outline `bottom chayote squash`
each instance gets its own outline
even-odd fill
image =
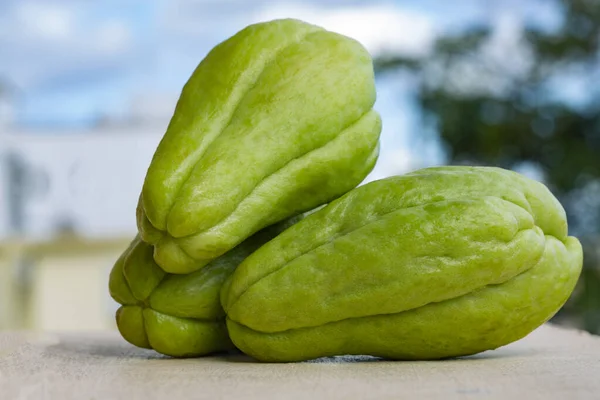
[[[228,332],[236,348],[259,360],[274,362],[300,361],[326,356],[353,354],[370,355],[393,359],[438,359],[473,354],[505,345],[525,336],[551,318],[564,304],[574,289],[582,267],[582,250],[578,239],[568,236],[565,213],[559,202],[544,185],[514,172],[497,168],[448,166],[422,169],[406,175],[387,178],[360,186],[286,230],[245,259],[222,287],[221,300],[227,315]]]
[[[222,284],[245,257],[286,228],[301,219],[304,215],[300,215],[263,229],[230,251],[193,273],[184,275],[169,274],[164,272],[153,259],[153,246],[144,242],[137,236],[116,262],[110,274],[109,291],[113,299],[122,305],[117,311],[116,316],[117,326],[123,338],[135,346],[152,349],[163,354],[176,357],[193,357],[233,349],[233,345],[229,339],[225,323],[225,315],[218,298]]]

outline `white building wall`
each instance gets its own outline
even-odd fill
[[[7,174],[7,170],[5,166],[5,160],[4,153],[6,146],[4,136],[0,131],[0,239],[8,235],[8,206],[7,202],[8,190],[7,186],[8,184]],[[0,126],[0,130],[2,129]]]
[[[32,173],[32,190],[25,203],[25,235],[31,238],[42,239],[56,233],[60,219],[70,219],[77,234],[88,237],[105,237],[135,234],[135,208],[145,173],[154,151],[167,125],[163,123],[154,125],[116,128],[112,127],[80,132],[40,132],[12,131],[0,136],[0,150],[12,151],[22,159]],[[4,203],[0,215],[0,237],[8,236],[6,208],[7,194],[6,179],[2,177],[0,201]],[[0,173],[5,174],[7,168],[0,168]]]

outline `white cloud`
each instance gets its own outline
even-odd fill
[[[74,29],[73,22],[74,17],[72,9],[55,4],[38,3],[28,2],[17,3],[13,11],[14,17],[15,25],[20,26],[23,31],[28,33],[33,36],[47,40],[67,40]]]
[[[98,49],[105,53],[113,54],[114,53],[119,53],[130,47],[132,40],[131,33],[127,25],[122,21],[114,19],[107,21],[98,28],[96,32],[95,38],[98,45]]]
[[[25,92],[58,76],[68,76],[69,72],[78,73],[101,66],[122,64],[130,60],[125,56],[132,48],[131,30],[124,20],[115,18],[109,19],[89,19],[90,8],[83,3],[27,0],[9,2],[0,18],[0,78],[9,79],[18,89]]]
[[[269,5],[257,12],[254,18],[257,22],[279,18],[298,18],[323,27],[329,30],[352,37],[359,41],[374,55],[379,55],[383,53],[398,53],[410,56],[423,56],[431,50],[435,34],[431,19],[423,14],[405,10],[388,3],[367,3],[360,5],[331,8],[315,5],[308,5],[300,3],[280,3],[276,6]]]

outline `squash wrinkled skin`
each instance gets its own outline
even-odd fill
[[[574,289],[582,268],[582,249],[578,239],[569,236],[565,211],[546,186],[515,172],[493,167],[444,166],[421,169],[405,175],[386,178],[357,187],[283,232],[244,260],[223,286],[221,296],[231,340],[243,352],[261,361],[290,362],[346,354],[372,355],[392,359],[437,359],[469,355],[497,348],[522,338],[551,318],[564,304]]]
[[[380,115],[373,109],[376,97],[372,59],[364,47],[353,39],[295,19],[281,19],[250,25],[214,47],[200,63],[184,87],[169,125],[154,154],[146,174],[137,209],[138,230],[143,240],[153,245],[155,262],[166,272],[180,274],[196,271],[225,253],[262,228],[334,200],[358,185],[372,171],[379,154],[379,138],[382,127]]]
[[[116,314],[116,320],[119,331],[125,340],[136,346],[151,349],[166,355],[176,357],[195,357],[235,349],[228,336],[225,321],[225,314],[221,306],[219,297],[222,284],[245,257],[289,226],[301,219],[304,215],[299,215],[261,230],[222,256],[214,260],[205,267],[195,272],[183,275],[166,273],[154,262],[152,245],[144,243],[138,234],[114,264],[109,277],[109,292],[112,298],[121,305]]]

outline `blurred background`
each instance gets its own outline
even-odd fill
[[[553,321],[600,334],[600,0],[464,0],[449,2],[429,0],[384,1],[372,0],[119,0],[96,2],[69,0],[0,0],[0,329],[67,330],[113,329],[116,304],[108,295],[107,285],[110,268],[135,234],[135,206],[148,163],[168,123],[182,86],[198,63],[213,46],[249,24],[281,17],[295,17],[359,39],[375,58],[378,90],[376,107],[384,119],[381,156],[367,181],[432,165],[451,164],[495,165],[518,171],[546,183],[563,204],[569,216],[570,233],[579,237],[585,248],[585,268],[575,293]]]

